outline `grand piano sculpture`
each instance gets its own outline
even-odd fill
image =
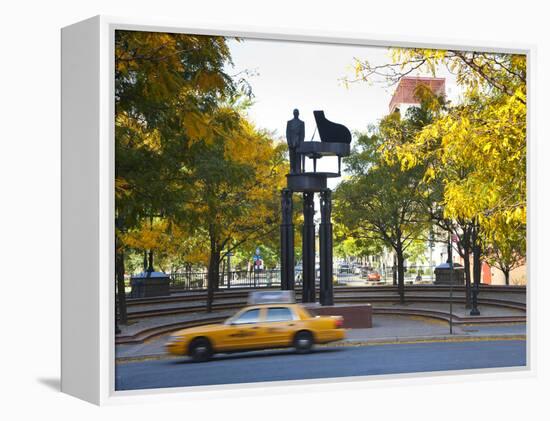
[[[292,193],[303,193],[303,204],[304,224],[302,230],[302,302],[316,302],[315,273],[315,256],[314,193],[320,193],[321,222],[319,227],[320,261],[320,271],[319,300],[322,305],[333,305],[333,282],[331,204],[331,191],[327,186],[327,178],[341,177],[341,158],[350,155],[351,133],[345,126],[329,121],[325,116],[323,111],[313,111],[321,141],[300,142],[296,145],[295,140],[289,139],[289,145],[296,146],[289,151],[297,155],[290,159],[298,162],[287,176],[287,187],[282,192],[281,256],[281,289],[293,290],[295,286],[294,249],[294,227],[292,221]],[[338,172],[317,172],[317,160],[328,156],[337,157]],[[295,119],[288,122],[287,131],[287,138],[293,134],[289,134],[288,126],[293,126],[300,132],[303,140],[303,123],[298,118],[298,111],[294,110]],[[313,171],[306,171],[306,159],[313,160]]]

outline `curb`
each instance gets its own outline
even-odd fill
[[[429,342],[464,342],[487,341],[514,340],[526,340],[526,334],[500,334],[498,335],[443,335],[419,337],[398,337],[376,338],[365,340],[359,340],[347,339],[343,341],[346,345],[342,346],[363,346],[389,344],[407,344]],[[340,343],[335,343],[337,347]]]
[[[121,335],[115,337],[115,345],[132,345],[144,343],[156,337],[176,331],[181,329],[206,325],[206,324],[219,323],[226,319],[226,316],[216,316],[218,317],[205,318],[171,323],[148,328],[131,335]]]

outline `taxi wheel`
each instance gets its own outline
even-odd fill
[[[294,341],[294,347],[297,353],[304,354],[310,352],[312,348],[314,343],[313,336],[310,332],[306,331],[301,331],[296,334]]]
[[[203,362],[208,361],[211,357],[213,353],[212,347],[208,339],[204,338],[197,338],[192,341],[189,347],[189,355],[193,362]]]

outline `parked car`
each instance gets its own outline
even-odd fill
[[[171,354],[181,356],[190,356],[193,361],[198,362],[207,361],[216,353],[224,353],[264,349],[293,347],[299,353],[308,353],[315,344],[322,344],[344,339],[343,318],[339,316],[313,316],[301,305],[294,303],[274,303],[247,306],[222,323],[194,327],[181,330],[172,335],[165,346],[166,351]]]
[[[338,272],[341,273],[350,273],[351,270],[349,264],[345,263],[338,265]]]
[[[381,280],[381,276],[379,272],[377,271],[370,271],[367,276],[367,280],[371,282],[378,282]]]

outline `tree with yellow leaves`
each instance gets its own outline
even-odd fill
[[[442,217],[451,225],[462,223],[471,231],[462,230],[464,234],[470,235],[474,254],[474,282],[477,286],[480,281],[482,248],[496,250],[508,250],[510,245],[504,245],[509,240],[514,243],[513,252],[505,254],[521,259],[525,254],[524,243],[513,240],[509,233],[524,233],[526,224],[526,56],[517,54],[503,54],[469,51],[414,49],[392,49],[392,63],[374,66],[365,61],[356,61],[354,81],[367,81],[381,76],[391,83],[397,82],[401,77],[418,71],[435,75],[438,68],[444,66],[456,75],[457,82],[464,90],[463,99],[457,104],[443,104],[439,101],[430,100],[430,93],[425,90],[417,93],[427,104],[431,104],[435,117],[433,122],[425,126],[410,144],[385,145],[387,159],[398,159],[404,171],[419,165],[425,166],[424,181],[426,185],[440,185],[440,195],[437,201]]]
[[[407,253],[426,235],[429,221],[426,212],[426,197],[421,186],[424,168],[419,165],[402,171],[399,162],[391,162],[384,158],[383,145],[387,143],[398,144],[409,142],[419,129],[416,119],[410,118],[403,118],[397,113],[393,113],[382,120],[377,127],[372,127],[369,133],[359,135],[351,154],[344,162],[349,177],[341,182],[334,194],[334,217],[338,227],[343,227],[347,236],[367,244],[383,244],[395,252],[397,264],[397,284],[401,303],[405,303],[405,261]]]
[[[190,149],[194,143],[211,140],[239,120],[238,113],[232,111],[227,113],[225,119],[218,118],[219,124],[214,124],[209,120],[217,111],[222,103],[239,94],[239,87],[225,71],[225,66],[232,60],[224,37],[117,30],[115,36],[115,184],[117,300],[121,324],[126,322],[124,287],[124,262],[126,246],[123,240],[132,230],[137,229],[151,219],[181,220],[182,203],[189,200]]]
[[[493,218],[491,222],[496,223],[495,229],[487,230],[485,241],[487,244],[484,257],[490,265],[498,268],[504,275],[506,285],[510,285],[510,275],[513,270],[525,264],[526,260],[526,232],[525,225],[521,223],[512,223],[504,221],[498,221]]]
[[[208,274],[208,298],[207,311],[211,311],[214,291],[218,287],[220,262],[228,253],[245,244],[251,245],[277,235],[279,224],[279,195],[285,181],[285,144],[275,143],[268,134],[259,131],[243,117],[236,125],[226,133],[215,137],[213,142],[197,142],[190,149],[193,160],[190,166],[189,178],[192,183],[189,191],[190,199],[183,204],[182,214],[194,229],[204,233],[208,240],[209,251]]]
[[[168,218],[152,218],[148,220],[142,219],[139,225],[122,234],[121,239],[124,245],[129,249],[144,253],[143,271],[152,270],[153,260],[151,256],[155,255],[155,264],[164,272],[173,273],[194,264],[205,266],[208,261],[208,255],[207,238],[191,231],[190,227]]]

